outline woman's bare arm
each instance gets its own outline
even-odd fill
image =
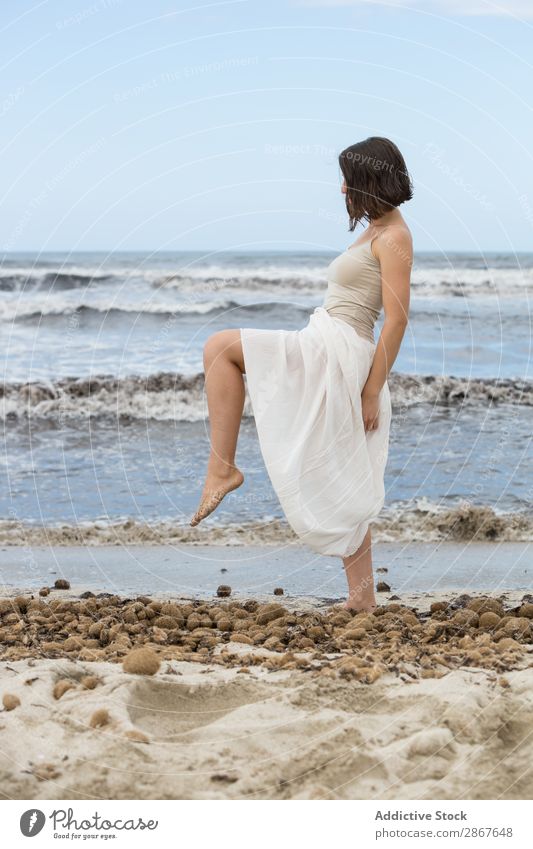
[[[376,254],[381,266],[382,294],[384,313],[383,327],[377,343],[372,365],[362,393],[363,418],[366,430],[375,429],[378,425],[379,396],[399,351],[408,321],[410,294],[410,277],[413,257],[412,240],[409,231],[403,228],[396,228],[391,233],[375,240]]]

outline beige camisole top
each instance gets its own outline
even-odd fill
[[[371,245],[376,236],[373,239],[347,249],[333,260],[326,269],[328,286],[323,306],[329,314],[350,324],[358,334],[374,343],[374,326],[382,308],[382,292],[380,264],[372,252]]]

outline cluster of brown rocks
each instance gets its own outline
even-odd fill
[[[372,613],[354,613],[335,606],[315,611],[296,611],[278,602],[261,604],[255,600],[223,602],[186,601],[162,601],[144,597],[133,599],[87,593],[81,598],[47,598],[33,595],[0,600],[0,659],[9,660],[40,657],[124,663],[128,655],[142,647],[152,649],[159,661],[175,659],[238,666],[243,672],[258,664],[271,669],[298,668],[319,671],[323,674],[350,676],[369,684],[388,671],[408,679],[443,676],[448,670],[464,666],[486,668],[500,672],[522,665],[529,645],[533,642],[533,604],[525,597],[519,606],[506,610],[502,602],[493,598],[461,599],[434,603],[427,614],[394,602],[379,607]]]

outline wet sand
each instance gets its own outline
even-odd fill
[[[230,584],[236,594],[269,595],[276,586],[282,586],[289,597],[309,596],[321,599],[341,599],[345,592],[345,579],[340,559],[318,555],[301,545],[289,544],[272,546],[209,545],[170,545],[4,546],[0,551],[0,582],[5,592],[25,591],[52,582],[58,577],[66,577],[72,585],[97,592],[175,594],[201,598],[212,598],[220,581]],[[464,543],[455,542],[407,543],[382,543],[374,544],[373,556],[376,578],[385,580],[391,588],[391,594],[403,598],[414,592],[528,590],[533,572],[533,543],[524,542]]]

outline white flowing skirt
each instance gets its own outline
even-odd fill
[[[258,433],[260,447],[268,474],[288,522],[296,534],[312,549],[324,555],[347,557],[359,548],[372,521],[376,519],[384,504],[384,469],[387,461],[391,412],[389,386],[385,383],[380,394],[378,429],[365,433],[361,408],[361,394],[373,360],[375,344],[359,335],[349,324],[332,316],[322,307],[316,307],[306,327],[295,331],[240,328],[248,391]]]

